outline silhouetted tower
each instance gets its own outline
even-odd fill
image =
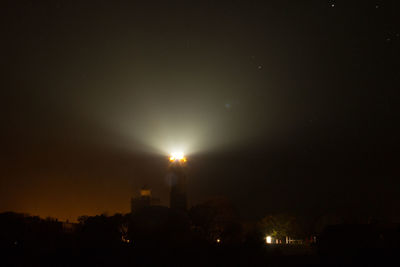
[[[187,198],[186,187],[187,181],[185,172],[186,158],[182,157],[180,158],[176,158],[171,156],[170,158],[169,173],[171,189],[170,194],[170,208],[185,211],[187,210]]]

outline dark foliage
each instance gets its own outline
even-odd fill
[[[101,215],[80,217],[77,223],[64,223],[51,218],[43,219],[37,217],[8,212],[0,214],[0,248],[3,253],[2,266],[154,266],[252,266],[257,265],[270,266],[303,265],[325,263],[352,264],[370,262],[374,263],[385,262],[395,257],[399,251],[399,227],[395,225],[370,224],[366,225],[339,225],[326,227],[320,236],[320,241],[317,246],[319,255],[312,253],[312,246],[274,245],[266,246],[259,223],[241,224],[233,211],[225,201],[218,199],[194,207],[187,213],[159,206],[147,207],[134,214],[116,214],[112,216]],[[220,242],[214,240],[217,235]]]

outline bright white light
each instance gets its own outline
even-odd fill
[[[270,236],[266,236],[266,242],[267,244],[271,244],[272,242],[272,237]]]
[[[170,154],[172,155],[170,156],[174,157],[174,158],[179,160],[184,158],[184,153],[182,152],[174,152]]]
[[[183,152],[175,152],[171,153],[171,154],[169,159],[171,162],[176,161],[186,162],[186,159]]]

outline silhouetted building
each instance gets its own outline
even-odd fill
[[[160,202],[161,201],[157,198],[153,198],[151,192],[151,190],[145,186],[140,190],[140,196],[135,198],[131,198],[131,212],[132,214],[140,210],[145,207],[156,205],[158,205]]]
[[[171,188],[170,195],[170,208],[185,211],[187,210],[187,196],[186,189],[187,181],[185,171],[185,161],[178,160],[172,161],[169,167],[169,172]]]

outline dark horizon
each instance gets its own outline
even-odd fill
[[[188,195],[190,206],[217,196],[226,197],[236,206],[244,220],[256,220],[270,213],[326,214],[333,212],[355,212],[399,222],[400,188],[398,163],[400,143],[399,111],[400,59],[400,3],[394,0],[380,1],[232,1],[131,1],[86,1],[82,3],[70,3],[66,1],[26,1],[4,1],[0,12],[3,22],[3,80],[1,96],[1,129],[0,212],[12,211],[73,221],[82,215],[128,213],[130,197],[136,195],[143,185],[148,185],[165,206],[169,200],[169,186],[166,178],[169,153],[181,149],[188,156]]]

